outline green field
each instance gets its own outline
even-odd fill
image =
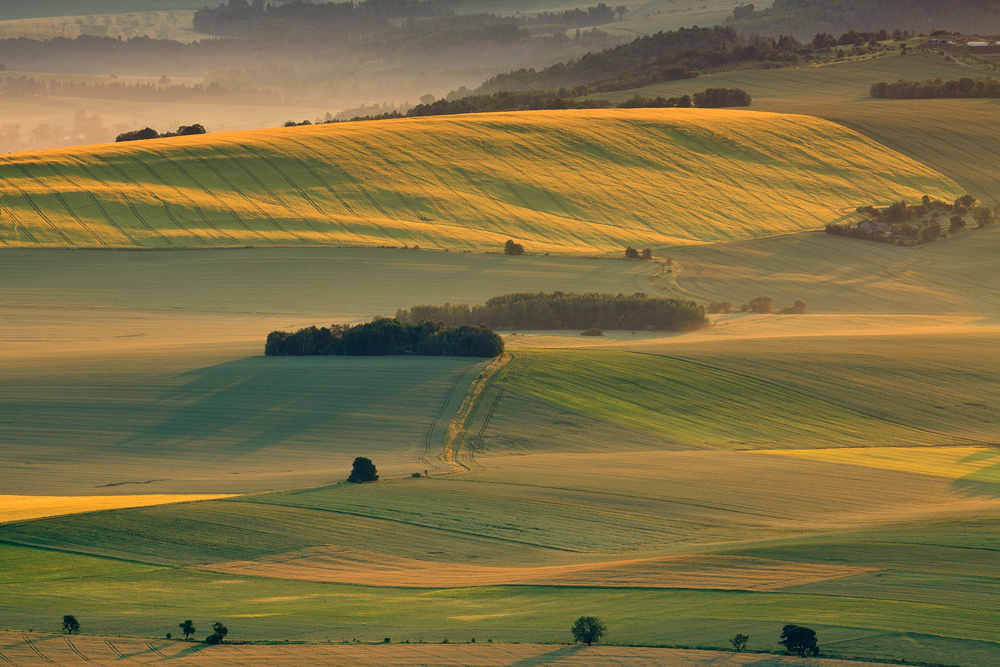
[[[596,97],[619,101],[636,94],[674,96],[693,93],[711,87],[740,87],[753,95],[753,108],[762,111],[805,114],[827,119],[853,129],[878,142],[937,170],[954,180],[968,192],[993,204],[1000,200],[1000,182],[992,165],[1000,146],[1000,134],[996,100],[924,100],[902,101],[869,99],[871,84],[882,81],[917,80],[937,78],[987,77],[990,73],[949,61],[940,56],[917,52],[906,56],[890,55],[877,58],[818,66],[773,70],[746,70],[707,75],[693,80],[664,83],[640,89],[603,94]]]
[[[495,251],[512,236],[533,252],[620,253],[622,247],[744,239],[815,228],[841,218],[843,209],[925,194],[950,200],[960,192],[957,185],[933,171],[837,125],[806,117],[709,110],[601,110],[456,116],[305,127],[137,142],[9,156],[0,161],[4,200],[0,239],[4,244],[97,247],[181,247],[251,245],[387,245]]]

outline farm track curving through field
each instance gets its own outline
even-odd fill
[[[241,146],[266,164],[280,176],[281,176],[286,183],[298,193],[302,200],[309,204],[322,216],[326,215],[320,206],[304,190],[288,177],[284,170],[278,168],[274,161],[259,151],[251,148],[249,144],[242,144]],[[303,216],[302,221],[309,229],[319,234],[325,235],[329,238],[333,238],[329,231],[324,232],[315,227],[307,218]],[[294,218],[296,214],[292,210],[283,200],[279,200],[269,188],[267,191],[274,199],[275,203],[285,208]],[[255,180],[260,183],[259,179],[254,175],[248,171]]]
[[[41,659],[47,663],[54,664],[54,661],[45,655],[34,643],[27,635],[23,635],[23,639],[25,643],[31,650],[34,653]]]
[[[148,222],[138,211],[129,199],[105,180],[97,176],[88,163],[78,158],[74,157],[74,161],[82,171],[95,181],[104,185],[116,193],[144,227],[154,235],[158,237],[168,246],[173,245],[172,241],[161,233],[160,231],[151,226]],[[111,217],[107,215],[106,211],[101,207],[102,212],[105,213],[106,218],[111,222]]]
[[[210,162],[200,155],[189,153],[194,157],[225,184],[229,187],[230,191],[237,193],[244,201],[254,208],[272,224],[278,230],[295,238],[300,242],[304,242],[301,236],[284,228],[253,199],[247,195],[243,189],[239,189]],[[245,166],[238,160],[236,160],[237,164],[245,171],[249,173]],[[275,243],[274,239],[260,235],[273,243]],[[244,225],[249,231],[249,226]]]
[[[58,235],[62,237],[67,244],[71,246],[75,245],[44,213],[24,190],[16,185],[13,186],[36,212],[42,220],[44,220]],[[36,243],[38,242],[28,231],[24,232]]]
[[[226,202],[219,197],[212,189],[205,186],[192,176],[181,166],[179,162],[175,162],[174,167],[189,180],[209,196],[215,199],[222,208],[228,210],[234,221],[250,233],[273,245],[275,241],[256,230],[251,229],[237,212]],[[196,156],[191,156],[197,159],[204,159]]]
[[[207,245],[207,242],[199,235],[188,229],[178,220],[175,217],[164,200],[130,176],[116,164],[108,160],[107,158],[95,153],[95,159],[99,160],[119,174],[125,182],[129,183],[139,189],[144,189],[160,204],[168,218],[176,227],[189,236],[194,238],[203,245]]]
[[[89,658],[79,650],[69,637],[63,637],[66,643],[73,653],[81,659],[86,662],[91,662],[90,658]]]
[[[433,449],[434,433],[441,419],[445,414],[458,386],[474,366],[470,365],[465,368],[452,382],[439,410],[429,426],[424,439],[424,454],[418,457],[423,463],[436,468],[436,464],[430,463],[427,459]]]
[[[187,200],[198,215],[201,217],[202,221],[221,236],[229,238],[235,245],[239,242],[236,239],[227,233],[218,228],[205,214],[203,210],[190,196],[175,185],[169,182],[156,172],[148,163],[138,159],[132,154],[126,155],[130,160],[146,170],[157,181],[161,184],[171,189],[179,196]],[[167,208],[165,201],[163,206]]]
[[[66,201],[62,192],[54,191],[59,202],[76,222],[101,245],[107,244],[87,225],[83,221]],[[36,176],[32,175],[19,164],[15,164],[23,174],[37,184],[40,188],[44,189],[44,186]]]

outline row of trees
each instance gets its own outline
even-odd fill
[[[1000,81],[991,78],[979,78],[963,77],[956,80],[945,80],[941,77],[921,81],[910,81],[902,80],[894,83],[882,82],[871,85],[870,97],[880,99],[944,99],[967,98],[1000,98]]]
[[[748,92],[742,89],[711,88],[692,96],[686,95],[679,97],[665,98],[661,96],[654,98],[640,95],[636,95],[618,104],[616,108],[689,108],[693,107],[706,108],[747,107],[752,105],[752,97]]]
[[[471,20],[486,24],[501,23],[517,27],[536,25],[560,25],[569,28],[583,28],[603,25],[624,17],[628,9],[624,4],[613,8],[603,3],[583,9],[576,8],[559,12],[545,12],[532,16],[499,16],[487,13],[456,14],[455,9],[465,4],[458,0],[367,0],[357,3],[347,2],[266,4],[261,2],[248,3],[243,0],[231,0],[228,4],[202,9],[194,14],[193,27],[198,32],[215,35],[279,39],[290,37],[300,38],[323,35],[371,34],[389,29],[395,22],[413,23],[432,19]]]
[[[358,356],[414,355],[437,356],[496,357],[504,353],[503,339],[487,326],[475,325],[448,326],[437,321],[420,320],[415,323],[397,319],[377,318],[371,322],[357,325],[335,325],[319,328],[314,326],[301,329],[294,333],[275,331],[268,335],[265,345],[265,356],[353,355]]]
[[[154,129],[147,127],[143,129],[121,133],[116,138],[116,142],[123,142],[183,136],[188,136],[206,134],[206,130],[202,124],[194,124],[189,126],[180,126],[176,132],[159,133]]]
[[[23,75],[0,79],[0,94],[12,96],[27,97],[61,96],[66,97],[167,103],[172,102],[197,102],[212,103],[278,105],[302,101],[296,96],[288,96],[276,90],[260,89],[255,87],[241,88],[227,88],[217,81],[193,85],[165,83],[129,83],[117,81],[105,82],[72,81],[38,80]]]
[[[441,322],[448,326],[461,326],[477,321],[497,330],[539,330],[572,329],[688,331],[701,328],[709,325],[704,308],[693,301],[651,297],[639,292],[633,295],[581,294],[559,292],[547,293],[510,293],[492,298],[483,305],[470,306],[466,304],[418,305],[406,310],[397,311],[396,320],[402,323],[428,321]]]
[[[794,624],[788,624],[783,627],[778,643],[786,648],[787,653],[801,657],[819,656],[819,647],[816,632],[810,628]],[[593,616],[581,616],[576,620],[571,628],[571,633],[575,641],[591,645],[604,637],[608,630],[607,626],[600,618]],[[745,650],[750,638],[749,635],[738,633],[729,641],[738,654]]]
[[[775,0],[770,8],[745,10],[735,13],[729,24],[744,32],[769,35],[790,34],[811,34],[818,29],[833,32],[848,30],[879,30],[899,25],[910,30],[927,32],[944,24],[955,30],[992,33],[1000,31],[1000,19],[997,15],[995,0],[864,0]]]
[[[774,299],[768,296],[758,296],[741,305],[738,311],[743,313],[766,314],[776,313],[781,314],[804,314],[806,310],[806,302],[797,299],[792,306],[781,307],[776,309]],[[726,314],[734,312],[732,302],[711,302],[706,309],[709,314]]]
[[[446,115],[534,110],[595,109],[612,107],[611,103],[605,100],[585,100],[561,96],[563,91],[550,91],[531,90],[518,92],[501,92],[488,95],[476,95],[449,100],[445,98],[429,103],[420,104],[403,113],[395,111],[364,117],[354,117],[353,121]],[[715,88],[677,98],[634,96],[616,105],[617,108],[713,108],[750,106],[753,98],[743,89]],[[293,126],[299,124],[290,121],[286,126]]]

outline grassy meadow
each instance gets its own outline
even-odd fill
[[[195,247],[249,245],[387,245],[491,251],[513,237],[534,252],[617,253],[626,245],[659,245],[744,239],[815,228],[840,218],[845,208],[926,194],[950,200],[960,192],[957,185],[932,170],[839,126],[812,118],[739,111],[691,110],[602,110],[459,116],[303,127],[18,154],[0,160],[5,195],[0,239],[4,244],[88,247]]]

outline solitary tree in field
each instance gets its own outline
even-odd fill
[[[992,223],[994,218],[993,212],[990,208],[984,207],[978,207],[973,210],[973,217],[978,226],[984,227]]]
[[[748,305],[751,312],[759,314],[772,314],[774,301],[773,298],[765,296],[760,296],[754,298],[749,301]]]
[[[69,634],[78,633],[80,628],[80,624],[74,615],[64,615],[62,623],[63,630]]]
[[[629,259],[639,259],[640,256],[638,250],[630,246],[625,249],[625,257]]]
[[[220,622],[213,623],[213,633],[206,638],[205,643],[208,644],[220,644],[228,633],[228,628]]]
[[[737,634],[730,642],[733,647],[738,653],[743,651],[746,647],[749,640],[749,636],[744,634]]]
[[[523,245],[517,243],[512,240],[508,240],[505,244],[504,251],[505,254],[515,256],[519,256],[524,255],[525,251]]]
[[[371,482],[379,479],[376,468],[372,461],[368,458],[359,456],[354,460],[352,470],[347,482],[358,483]]]
[[[606,633],[607,629],[605,625],[599,618],[591,616],[581,616],[575,622],[571,630],[575,641],[586,643],[588,646],[597,641]]]
[[[186,620],[179,624],[179,627],[184,635],[186,641],[189,637],[189,636],[195,633],[196,629],[193,625],[192,620]]]
[[[790,624],[784,626],[779,643],[784,646],[789,653],[803,657],[809,655],[816,656],[820,654],[815,631],[804,626]]]

